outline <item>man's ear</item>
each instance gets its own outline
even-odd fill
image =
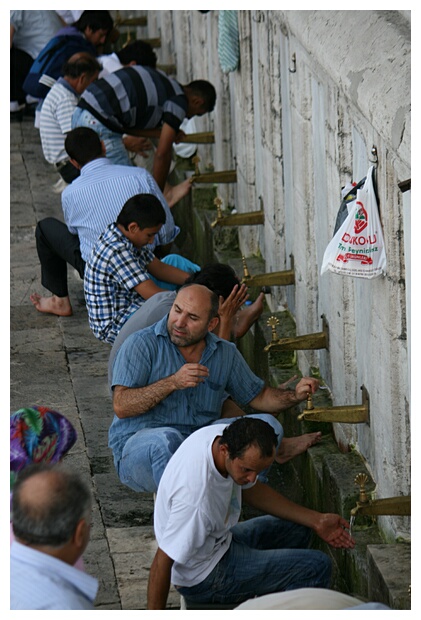
[[[89,539],[88,535],[90,526],[84,518],[79,520],[79,521],[75,529],[73,537],[73,542],[77,549],[82,549],[83,551],[86,546],[88,538]]]
[[[229,456],[229,453],[227,445],[223,443],[219,443],[219,453],[225,457]]]
[[[103,140],[99,141],[101,142],[101,146],[102,156],[106,156],[106,149],[105,144]]]
[[[218,325],[220,320],[219,317],[220,316],[218,316],[211,319],[208,326],[208,331],[212,332],[217,326]]]
[[[81,165],[75,160],[71,158],[69,158],[69,162],[77,169],[79,170],[81,169]]]

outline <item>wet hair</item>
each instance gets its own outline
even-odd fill
[[[68,133],[65,139],[65,149],[70,158],[73,159],[82,167],[87,163],[102,156],[102,148],[101,141],[98,134],[92,129],[85,127],[77,127]]]
[[[209,320],[219,316],[219,297],[214,291],[209,288],[210,303]],[[185,284],[182,285],[176,294],[182,290],[201,283],[197,282],[189,282],[186,280]]]
[[[12,505],[12,515],[13,531],[16,538],[29,545],[45,545],[53,547],[60,547],[70,540],[80,520],[84,518],[88,521],[90,517],[91,507],[91,493],[88,486],[76,472],[64,469],[62,465],[40,464],[32,464],[20,472],[13,490]],[[31,479],[38,475],[42,475],[46,473],[55,474],[48,477],[52,492],[46,497],[41,499],[30,491]]]
[[[185,283],[189,283],[202,284],[207,287],[218,295],[226,299],[230,294],[235,285],[239,285],[240,281],[233,268],[226,264],[220,263],[213,263],[204,266],[200,271],[194,273],[187,279]]]
[[[149,43],[139,40],[137,40],[123,47],[122,49],[116,52],[116,54],[123,65],[128,65],[130,62],[135,61],[137,65],[147,66],[156,69],[157,57],[152,47]]]
[[[77,78],[86,73],[89,76],[93,76],[101,71],[102,67],[98,60],[88,53],[79,53],[75,59],[69,58],[64,64],[62,68],[62,75],[72,78]]]
[[[227,446],[230,459],[241,458],[250,446],[254,446],[259,447],[262,458],[271,457],[277,445],[277,436],[271,425],[261,419],[248,416],[243,416],[232,423],[226,426],[219,441],[222,444]]]
[[[165,223],[166,219],[165,211],[160,201],[155,195],[149,194],[137,194],[129,199],[124,205],[116,221],[127,231],[130,223],[134,222],[138,225],[140,229],[152,228]]]
[[[209,82],[205,80],[195,80],[191,82],[185,87],[194,95],[196,95],[204,99],[205,106],[207,111],[210,112],[214,110],[216,99],[216,92],[214,86]]]
[[[113,20],[108,10],[85,10],[81,15],[77,21],[73,24],[79,31],[84,32],[88,27],[94,32],[100,30],[105,30],[109,32],[113,29]]]

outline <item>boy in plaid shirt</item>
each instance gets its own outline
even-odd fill
[[[183,284],[190,274],[200,269],[197,265],[178,255],[170,255],[161,260],[156,257],[149,246],[165,221],[165,212],[159,200],[153,194],[137,194],[128,200],[123,207],[115,223],[110,224],[99,238],[85,267],[84,288],[90,326],[94,334],[98,339],[112,344],[124,323],[149,297],[165,289],[174,289]]]

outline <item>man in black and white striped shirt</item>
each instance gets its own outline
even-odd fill
[[[159,137],[158,145],[154,156],[153,175],[159,187],[164,189],[171,162],[173,144],[179,137],[179,129],[183,119],[201,115],[213,111],[216,99],[216,93],[212,84],[204,80],[196,80],[186,85],[182,85],[162,72],[145,66],[137,65],[123,68],[92,83],[84,92],[73,115],[72,127],[84,126],[92,128],[98,133],[106,148],[107,155],[114,163],[132,165],[123,141],[123,134],[148,137]]]

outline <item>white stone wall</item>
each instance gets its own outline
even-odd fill
[[[163,46],[157,51],[160,63],[175,62],[179,80],[183,83],[199,78],[209,79],[215,86],[218,94],[215,112],[198,120],[199,130],[215,130],[216,144],[199,148],[203,166],[212,161],[216,170],[237,168],[238,184],[218,188],[223,201],[241,211],[257,210],[263,201],[266,224],[241,230],[241,249],[246,256],[258,252],[266,259],[266,272],[288,268],[293,254],[296,274],[296,287],[278,288],[271,301],[273,311],[286,301],[296,320],[298,335],[321,330],[321,315],[325,315],[330,329],[330,350],[299,352],[300,367],[304,374],[316,365],[331,389],[334,405],[361,403],[360,385],[366,386],[370,399],[370,425],[335,425],[336,438],[341,449],[352,445],[362,456],[376,481],[379,498],[410,493],[410,429],[405,260],[403,210],[403,198],[397,184],[410,178],[410,11],[239,11],[241,57],[239,70],[227,75],[221,72],[218,56],[218,10],[204,15],[197,11],[147,11],[148,27],[139,31],[145,37],[161,36]],[[319,273],[324,252],[333,232],[342,187],[349,180],[359,180],[367,174],[373,145],[378,153],[377,179],[380,213],[386,245],[387,274],[372,281]],[[400,521],[388,519],[384,526],[392,536],[399,534]]]

